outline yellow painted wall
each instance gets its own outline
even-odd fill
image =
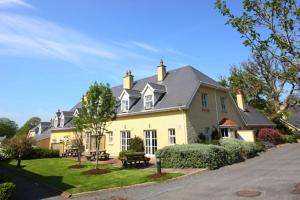
[[[238,137],[238,138],[248,142],[255,142],[255,135],[254,130],[239,130],[237,131]]]
[[[41,148],[45,148],[49,149],[50,145],[50,137],[48,138],[46,138],[42,140],[36,141],[35,144],[36,146]]]
[[[118,156],[121,149],[120,132],[128,129],[131,133],[131,139],[135,136],[141,137],[144,141],[144,130],[156,130],[157,134],[157,143],[158,149],[162,148],[167,145],[169,145],[168,129],[173,128],[175,129],[176,139],[177,144],[182,144],[186,143],[185,113],[184,111],[167,111],[169,112],[156,113],[123,117],[119,117],[114,121],[109,124],[107,130],[113,132],[113,143],[109,145],[109,138],[107,134],[106,139],[106,148],[107,152],[114,156]]]
[[[209,129],[210,134],[213,130],[223,118],[227,118],[232,120],[236,122],[241,126],[242,124],[241,120],[238,114],[234,108],[234,105],[227,92],[223,91],[216,90],[212,88],[204,86],[200,86],[200,87],[191,103],[190,107],[187,111],[187,121],[188,143],[192,143],[197,142],[199,133],[205,133],[206,128],[210,128]],[[208,94],[208,109],[202,110],[202,93]],[[224,95],[227,108],[227,112],[221,112],[221,104],[220,97]],[[217,107],[216,105],[215,101],[217,103]]]
[[[76,133],[73,129],[69,129],[71,130],[52,130],[50,140],[50,145],[51,143],[55,143],[66,142],[68,140],[70,145],[72,139],[73,139]],[[68,146],[64,147],[67,148],[67,147]]]

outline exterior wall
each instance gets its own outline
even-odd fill
[[[36,143],[35,143],[37,147],[44,148],[45,148],[49,149],[50,145],[50,137],[48,138],[46,138],[42,140],[36,141]]]
[[[210,137],[210,135],[214,129],[217,129],[217,126],[223,118],[227,118],[238,123],[239,126],[243,126],[239,115],[234,107],[235,106],[232,101],[228,93],[224,91],[216,90],[212,88],[204,86],[200,86],[200,87],[191,103],[190,107],[191,108],[187,110],[186,114],[188,138],[188,143],[194,143],[198,141],[198,137],[200,133],[203,133]],[[204,110],[202,108],[202,93],[208,94],[208,109]],[[225,101],[227,106],[227,112],[221,112],[221,103],[220,98],[221,96],[225,97]]]
[[[68,144],[69,146],[72,139],[73,139],[75,135],[75,131],[71,129],[69,130],[55,130],[51,132],[50,142],[50,146],[53,143],[64,143],[67,148]]]
[[[131,116],[118,118],[110,124],[107,129],[113,132],[113,143],[109,145],[109,138],[107,134],[106,141],[106,148],[107,152],[113,156],[117,156],[121,150],[121,139],[120,132],[125,130],[131,132],[131,139],[135,136],[141,137],[144,141],[144,130],[156,130],[157,134],[157,146],[159,150],[165,146],[169,145],[168,129],[175,128],[176,140],[176,144],[183,144],[187,143],[186,140],[185,111],[167,111],[169,112],[156,113]]]
[[[241,139],[248,142],[255,142],[255,131],[253,130],[239,130],[238,129],[237,134],[238,139]]]

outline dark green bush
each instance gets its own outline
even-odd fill
[[[294,134],[292,135],[283,135],[282,138],[283,143],[296,143],[297,142],[296,137]]]
[[[130,140],[130,143],[129,150],[132,150],[136,152],[144,152],[144,142],[142,138],[136,136]]]
[[[124,158],[126,154],[131,154],[136,152],[133,150],[125,150],[127,151],[123,151],[119,152],[119,159],[120,159]]]
[[[257,152],[263,152],[267,149],[266,148],[262,141],[258,140],[254,143],[256,144],[256,148]]]
[[[52,158],[59,157],[59,151],[57,150],[48,149],[44,148],[33,148],[30,153],[26,154],[27,155],[22,158],[25,159],[31,159],[48,158]]]
[[[176,168],[205,168],[214,169],[219,168],[227,164],[228,154],[225,148],[218,146],[214,145],[196,144],[191,144],[187,145],[179,145],[167,146],[157,151],[156,155],[161,157],[162,165],[163,167]]]
[[[12,195],[16,187],[15,184],[14,184],[11,182],[3,182],[5,183],[0,183],[0,199],[3,200],[8,200],[12,199]]]
[[[14,192],[16,185],[11,182],[9,178],[2,174],[0,174],[0,199],[3,200],[8,200],[12,198],[12,193]]]

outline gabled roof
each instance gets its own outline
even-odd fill
[[[288,119],[287,122],[291,124],[293,126],[298,129],[300,129],[300,105],[295,105],[297,106],[294,106],[288,109],[288,113],[289,111],[291,115]]]
[[[244,111],[240,109],[240,111],[241,115],[244,120],[246,124],[246,127],[256,127],[265,126],[272,127],[276,126],[276,124],[269,120],[265,115],[254,108],[250,106],[246,106],[246,107],[245,111]]]
[[[153,90],[154,88],[154,92],[155,91],[163,93],[166,92],[166,88],[165,85],[158,84],[152,83],[148,83],[148,84]]]
[[[62,115],[66,118],[72,118],[74,113],[74,111],[62,111],[61,113],[61,117]]]
[[[141,96],[141,92],[136,90],[129,89],[125,89],[122,91],[126,92],[130,97],[136,98],[140,98]],[[123,93],[124,92],[122,92],[120,96],[121,97]]]

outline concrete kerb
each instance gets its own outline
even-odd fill
[[[73,197],[79,196],[87,194],[99,193],[103,193],[112,192],[124,189],[141,188],[148,186],[157,184],[173,182],[178,180],[186,178],[194,175],[198,175],[206,172],[210,170],[206,168],[202,168],[194,172],[180,176],[170,179],[160,182],[149,182],[138,184],[126,186],[120,187],[116,187],[112,188],[104,189],[93,191],[84,192],[80,193],[72,194]]]

